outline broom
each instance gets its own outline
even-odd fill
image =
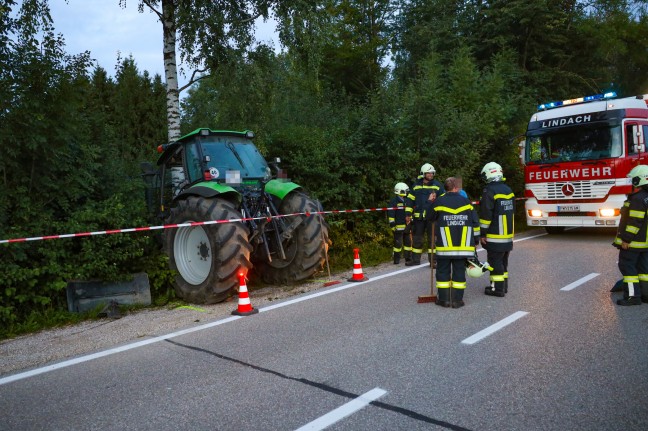
[[[417,303],[425,303],[436,302],[437,298],[435,287],[435,272],[433,263],[434,261],[434,254],[432,254],[430,262],[430,270],[431,278],[430,276],[431,294],[429,295],[422,295],[418,296]],[[432,232],[431,237],[431,247],[432,253],[434,253],[435,243],[435,221],[431,225]]]

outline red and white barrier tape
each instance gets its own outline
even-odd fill
[[[284,214],[268,217],[256,217],[219,220],[173,224],[122,229],[109,230],[58,235],[53,235],[23,238],[8,239],[0,240],[0,244],[7,243],[13,243],[68,238],[84,237],[91,236],[124,233],[147,231],[196,226],[217,224],[255,220],[259,220],[286,217],[301,215],[331,214],[352,213],[360,213],[376,211],[398,210],[403,208],[393,207],[384,207],[382,208],[359,209],[353,210],[338,210]]]
[[[147,231],[176,228],[206,225],[267,219],[287,217],[301,215],[334,214],[357,213],[394,210],[402,210],[402,207],[383,207],[381,208],[355,209],[324,211],[284,214],[268,217],[257,217],[223,220],[219,220],[173,224],[122,229],[117,229],[101,231],[76,233],[71,234],[53,235],[23,238],[8,239],[0,240],[0,244],[57,239],[82,237],[123,233]],[[480,201],[474,201],[470,203],[477,206]],[[516,200],[524,199],[526,198],[516,198]]]

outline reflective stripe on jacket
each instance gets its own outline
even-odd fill
[[[397,230],[404,230],[406,226],[405,217],[405,198],[400,196],[393,196],[389,203],[389,208],[399,208],[395,210],[387,210],[389,224],[394,223]]]
[[[426,217],[426,212],[430,207],[430,203],[428,199],[431,193],[436,193],[439,197],[444,191],[443,186],[436,179],[432,179],[429,183],[424,183],[423,179],[418,179],[412,187],[410,193],[407,197],[406,202],[406,213],[416,219],[421,219]]]
[[[500,181],[496,181],[487,184],[484,189],[480,201],[480,217],[479,221],[481,230],[481,236],[487,238],[487,244],[486,248],[493,251],[511,251],[513,246],[514,228],[515,200],[514,194],[508,185]]]
[[[629,243],[629,248],[642,251],[648,250],[648,224],[646,221],[646,216],[648,209],[648,192],[642,188],[637,191],[628,195],[621,210],[621,218],[616,237],[614,241],[614,246],[620,246],[622,241]]]
[[[473,206],[468,199],[455,192],[446,192],[433,202],[427,216],[428,220],[436,221],[435,232],[436,237],[435,244],[435,250],[437,258],[473,258],[475,254],[475,246],[479,239],[479,221]]]

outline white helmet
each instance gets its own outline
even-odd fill
[[[502,169],[500,165],[494,162],[489,162],[482,168],[481,172],[481,176],[483,180],[487,182],[500,181],[503,179],[503,174]]]
[[[420,172],[421,175],[425,175],[427,173],[437,174],[435,169],[434,166],[428,163],[426,163],[421,167]]]
[[[467,276],[472,278],[476,278],[480,277],[483,273],[484,272],[481,266],[480,266],[472,260],[468,260],[467,262],[466,271]]]
[[[409,192],[409,188],[405,183],[401,182],[400,182],[395,185],[394,189],[394,193],[397,195],[402,196],[407,196]]]
[[[648,184],[648,166],[644,165],[638,165],[633,168],[627,175],[628,178],[631,178],[632,185],[635,187],[640,187],[644,185]]]
[[[480,262],[475,254],[475,257],[472,259],[466,259],[466,272],[469,277],[475,278],[480,277],[484,273],[492,270],[492,268],[488,262]]]

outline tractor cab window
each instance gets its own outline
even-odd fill
[[[269,169],[265,160],[251,141],[245,138],[236,136],[207,136],[200,139],[203,161],[206,170],[210,171],[213,178],[219,180],[225,180],[228,171],[239,171],[241,179],[269,179]]]
[[[190,144],[186,146],[187,172],[191,183],[195,182],[203,178],[203,174],[201,164],[200,154],[199,150],[198,145],[194,144]]]

